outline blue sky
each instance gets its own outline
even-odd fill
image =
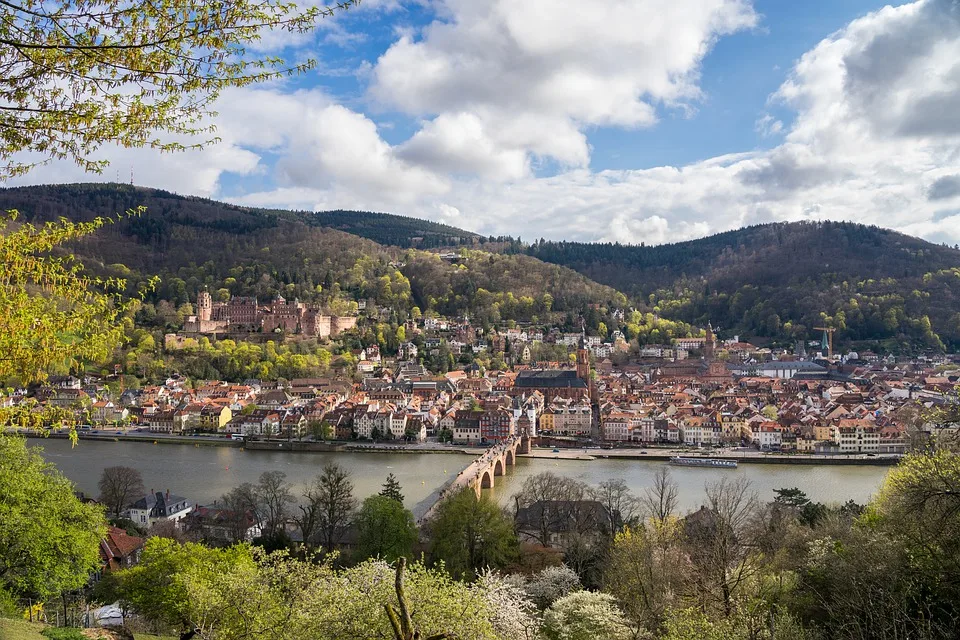
[[[588,4],[567,0],[364,0],[358,8],[324,22],[312,37],[292,39],[272,34],[262,47],[289,58],[318,58],[318,69],[291,81],[225,93],[218,106],[222,145],[201,152],[159,157],[146,150],[103,150],[124,175],[133,166],[138,183],[250,205],[311,209],[346,208],[386,211],[443,221],[484,233],[581,240],[659,243],[687,239],[750,224],[782,220],[843,219],[885,226],[940,242],[960,243],[960,187],[960,153],[960,37],[960,7],[951,0],[923,0],[891,6],[860,0],[593,0]],[[53,162],[22,181],[37,182],[113,179],[113,170],[98,178],[78,174],[77,168]]]

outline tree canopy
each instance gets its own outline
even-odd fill
[[[229,3],[211,3],[200,0],[69,0],[50,4],[41,0],[4,1],[0,10],[0,150],[0,179],[29,171],[34,166],[54,158],[67,158],[89,171],[101,171],[107,163],[90,157],[103,143],[175,151],[216,141],[214,127],[209,118],[216,98],[225,89],[304,72],[317,64],[312,59],[289,64],[277,57],[255,55],[253,47],[268,31],[304,32],[313,28],[319,20],[353,4],[356,0],[341,0],[333,7],[303,6],[276,0],[234,0]]]
[[[358,512],[355,521],[359,536],[357,553],[360,558],[378,558],[392,563],[401,557],[410,557],[418,537],[418,533],[412,512],[403,507],[402,503],[387,497],[377,495],[366,498]]]
[[[28,448],[22,438],[0,434],[0,589],[21,597],[45,598],[82,587],[99,565],[99,543],[105,531],[103,510],[97,505],[83,503],[74,495],[72,483],[59,473],[53,465],[45,462],[35,448]]]
[[[474,578],[485,568],[501,568],[514,558],[517,543],[512,523],[497,505],[486,495],[478,498],[472,489],[464,489],[442,501],[430,523],[431,557],[436,562],[442,561],[451,575],[460,578]]]
[[[76,370],[86,361],[102,362],[123,336],[123,328],[117,321],[124,308],[120,295],[125,287],[124,279],[92,277],[84,273],[82,264],[71,257],[53,253],[66,244],[87,236],[109,222],[105,217],[89,222],[50,222],[40,226],[19,222],[15,211],[0,219],[0,329],[0,379],[22,384],[44,380],[50,372]]]

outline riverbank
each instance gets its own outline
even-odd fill
[[[814,465],[894,466],[900,462],[900,456],[890,455],[879,456],[834,454],[830,455],[771,453],[753,451],[723,451],[704,455],[698,452],[674,450],[670,451],[653,449],[645,450],[601,450],[589,449],[575,450],[563,449],[557,450],[535,449],[524,456],[543,459],[572,460],[618,459],[644,461],[667,461],[676,456],[699,458],[699,457],[731,460],[746,464]]]
[[[306,453],[334,453],[338,452],[404,454],[454,454],[480,456],[485,448],[461,447],[432,443],[408,445],[378,444],[347,441],[325,442],[299,441],[243,441],[214,436],[181,436],[138,432],[93,434],[81,431],[79,435],[80,441],[134,442],[152,444],[193,445],[197,447],[217,447],[240,448],[255,451]],[[751,450],[721,450],[709,453],[709,457],[733,460],[746,464],[892,466],[899,462],[900,456],[886,454],[878,456],[833,454],[829,455],[770,453]],[[532,448],[531,453],[518,456],[542,459],[590,461],[604,459],[667,461],[674,456],[701,457],[701,452],[661,449],[568,449]],[[23,434],[30,438],[42,439],[68,439],[67,433],[55,432],[44,435],[33,433]]]
[[[160,444],[189,445],[211,447],[243,448],[247,450],[310,453],[355,452],[414,454],[429,453],[470,455],[475,457],[482,454],[485,449],[481,448],[458,447],[433,443],[409,445],[371,444],[343,441],[320,442],[306,441],[246,441],[214,436],[183,436],[137,432],[115,433],[93,433],[78,431],[79,442],[90,441],[115,442],[133,442],[159,445]],[[62,432],[52,432],[45,434],[20,432],[27,437],[40,440],[57,439],[69,439],[69,434]]]
[[[108,433],[101,433],[93,434],[82,432],[78,432],[79,441],[126,442],[133,442],[151,444],[165,444],[188,445],[211,447],[219,447],[242,448],[244,443],[226,438],[208,437],[176,436],[142,433],[128,433],[124,434]],[[52,432],[47,434],[31,433],[20,433],[28,438],[42,440],[56,439],[61,440],[69,439],[69,434],[60,432]]]

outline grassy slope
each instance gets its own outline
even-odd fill
[[[0,618],[0,640],[48,640],[40,633],[47,625],[40,623],[32,623],[24,620],[8,619]],[[137,633],[135,636],[136,640],[174,640],[173,637]]]

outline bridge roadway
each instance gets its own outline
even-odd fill
[[[494,444],[457,475],[452,481],[441,490],[436,501],[424,514],[421,521],[430,520],[439,504],[446,498],[466,488],[473,490],[479,499],[482,489],[494,488],[495,484],[495,477],[505,475],[507,467],[515,465],[516,456],[520,454],[528,454],[530,450],[530,439],[524,435],[516,435],[507,440]]]

